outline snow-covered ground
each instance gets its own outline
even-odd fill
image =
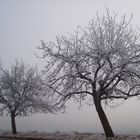
[[[60,140],[106,140],[105,135],[103,134],[99,134],[87,133],[71,132],[70,133],[66,132],[59,132],[59,131],[52,133],[44,132],[31,131],[27,132],[17,132],[19,133],[15,136],[31,137],[46,138],[46,139],[48,138],[52,138],[56,139],[56,138]],[[140,140],[140,135],[116,135],[114,139],[112,140]],[[9,136],[13,136],[10,131],[8,131],[0,130],[0,135]]]

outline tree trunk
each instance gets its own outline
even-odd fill
[[[15,114],[12,110],[11,113],[11,120],[12,132],[13,134],[17,134],[16,125],[15,118]]]
[[[106,136],[107,138],[112,137],[114,137],[114,134],[108,120],[104,111],[101,105],[101,101],[102,100],[98,99],[98,97],[94,97],[94,101],[96,110],[97,112],[102,125]]]

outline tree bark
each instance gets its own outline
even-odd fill
[[[94,97],[94,101],[96,110],[97,112],[102,125],[106,136],[107,138],[110,137],[114,137],[114,134],[108,120],[106,115],[101,105],[101,101],[98,97]]]
[[[12,132],[13,134],[17,134],[16,125],[15,118],[15,114],[12,110],[11,113],[11,120]]]

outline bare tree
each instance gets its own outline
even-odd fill
[[[140,45],[137,45],[139,40],[139,35],[130,25],[131,18],[128,22],[125,16],[119,18],[114,12],[112,16],[107,9],[107,14],[102,16],[98,16],[91,21],[85,28],[79,27],[76,32],[68,37],[65,36],[57,37],[56,43],[50,42],[41,41],[42,45],[38,48],[43,51],[43,58],[46,58],[47,60],[44,72],[47,76],[46,79],[46,83],[48,86],[48,94],[56,100],[56,104],[60,107],[65,107],[65,104],[68,99],[72,98],[76,100],[81,104],[83,100],[84,101],[88,99],[87,103],[94,103],[97,112],[104,130],[106,137],[114,137],[114,134],[104,111],[101,104],[102,100],[106,105],[110,102],[114,101],[114,99],[123,99],[125,100],[131,97],[140,95]]]
[[[37,71],[37,68],[35,67],[31,67],[24,64],[26,63],[20,62],[17,60],[11,67],[11,69],[10,70],[2,68],[1,66],[0,73],[0,112],[2,116],[4,112],[7,112],[7,115],[11,114],[11,122],[13,135],[17,133],[16,126],[15,117],[18,116],[25,116],[31,113],[40,112],[50,112],[52,111],[51,107],[48,102],[43,96],[43,87],[41,81],[41,77]]]

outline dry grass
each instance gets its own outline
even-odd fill
[[[26,132],[20,132],[16,135],[12,135],[9,131],[0,131],[1,138],[2,137],[11,137],[16,139],[27,140],[106,140],[106,139],[105,135],[101,134],[86,133],[70,132],[72,133],[60,132],[58,131],[53,133],[41,132],[34,131]],[[132,135],[134,136],[130,135],[118,135],[112,140],[140,140],[140,135]]]

